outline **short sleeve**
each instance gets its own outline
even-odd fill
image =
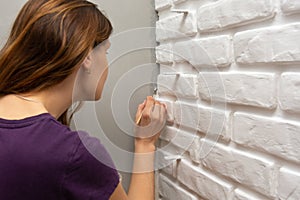
[[[63,193],[66,199],[71,200],[102,200],[109,199],[112,193],[113,193],[119,182],[119,176],[111,158],[106,150],[99,140],[95,138],[91,137],[85,132],[78,132],[79,140],[78,144],[74,151],[70,157],[70,163],[65,175],[63,183]]]

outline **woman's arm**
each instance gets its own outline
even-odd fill
[[[155,196],[154,185],[155,180],[154,171],[155,143],[159,137],[160,132],[164,125],[166,117],[166,109],[164,105],[153,99],[153,97],[147,97],[147,100],[143,104],[139,105],[138,110],[136,116],[137,121],[142,114],[142,117],[136,129],[135,150],[133,169],[130,186],[129,187],[128,196],[120,183],[115,190],[110,199],[113,200],[154,200]]]

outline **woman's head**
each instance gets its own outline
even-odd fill
[[[112,31],[112,27],[109,21],[97,8],[94,4],[84,0],[28,0],[20,12],[14,24],[7,42],[0,53],[0,96],[8,94],[24,93],[28,92],[44,90],[60,83],[73,73],[76,68],[81,65],[92,49],[109,37]]]

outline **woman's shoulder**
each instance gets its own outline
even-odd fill
[[[84,191],[88,191],[87,193],[95,195],[95,197],[105,199],[109,197],[116,187],[119,182],[119,176],[114,163],[110,155],[105,147],[97,137],[91,136],[88,132],[81,130],[71,130],[69,127],[62,124],[54,119],[52,119],[50,124],[48,120],[49,128],[58,130],[59,137],[61,141],[65,141],[63,146],[68,149],[68,166],[66,169],[63,184],[63,188],[72,192],[77,196],[83,196],[87,195],[80,192]]]
[[[110,155],[104,146],[98,138],[92,136],[88,133],[84,131],[73,131],[69,130],[73,137],[75,137],[78,142],[75,149],[70,156],[69,168],[67,168],[66,175],[64,179],[63,186],[64,190],[70,191],[74,195],[79,197],[82,199],[86,199],[90,198],[95,199],[108,199],[111,195],[117,186],[119,182],[119,176],[113,161]]]

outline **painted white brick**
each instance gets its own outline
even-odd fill
[[[157,47],[156,48],[156,57],[157,63],[163,64],[167,64],[172,63],[174,59],[173,58],[173,49],[171,44],[164,44],[166,45],[161,45]]]
[[[288,14],[299,13],[300,11],[300,1],[298,0],[281,0],[281,8],[284,13]]]
[[[279,94],[280,106],[282,110],[285,110],[291,112],[300,112],[300,73],[283,73],[281,76]]]
[[[234,40],[235,58],[238,63],[252,64],[253,63],[294,63],[300,61],[300,23],[295,23],[282,26],[279,26],[268,28],[252,30],[238,33],[234,36]]]
[[[291,121],[300,111],[300,73],[297,67],[300,61],[300,0],[155,0],[159,18],[155,35],[159,45],[156,49],[156,59],[160,66],[160,74],[158,78],[159,92],[159,100],[168,105],[168,125],[160,137],[160,147],[157,152],[156,167],[161,175],[159,192],[161,200],[178,199],[197,199],[224,200],[231,199],[236,200],[299,199],[300,171],[297,166],[300,161],[300,121]],[[188,14],[171,12],[172,9],[187,10]],[[284,73],[280,68],[285,68]]]
[[[198,85],[201,98],[210,101],[218,101],[230,103],[247,105],[267,108],[271,109],[277,106],[276,97],[276,88],[275,75],[270,73],[255,73],[251,72],[245,73],[246,72],[241,73],[237,72],[230,73],[226,72],[214,73],[205,72],[199,74],[199,81]]]
[[[268,200],[264,197],[259,196],[256,194],[252,194],[247,191],[247,192],[243,190],[238,188],[238,190],[237,188],[234,192],[234,195],[233,200],[263,200],[261,199]]]
[[[166,127],[164,131],[161,133],[160,138],[170,143],[171,143],[180,148],[183,150],[181,154],[182,154],[186,151],[190,153],[189,154],[192,160],[199,163],[200,158],[198,157],[200,156],[198,152],[199,147],[200,143],[200,138],[195,134],[197,133],[189,133],[173,127]],[[181,157],[181,155],[177,155],[180,156],[177,158]]]
[[[173,2],[175,5],[178,4],[188,1],[186,0],[173,0]]]
[[[161,133],[160,138],[177,146],[184,150],[185,150],[189,149],[192,144],[198,137],[195,133],[189,133],[176,128],[167,126],[163,132]]]
[[[233,141],[242,145],[258,149],[283,158],[299,162],[300,164],[300,123],[296,122],[288,121],[282,119],[261,117],[261,116],[247,114],[238,112],[234,114],[233,127],[232,139]]]
[[[156,24],[156,40],[158,41],[162,41],[170,39],[181,38],[195,35],[197,32],[197,27],[195,17],[193,13],[189,13],[188,16],[182,13],[165,19],[159,20]]]
[[[177,101],[174,106],[175,123],[177,124],[197,130],[208,135],[222,136],[225,137],[226,135],[228,120],[229,116],[227,112],[209,107],[194,105],[187,104],[183,102]]]
[[[280,169],[279,180],[278,190],[279,198],[282,199],[300,199],[300,174],[299,170],[298,172],[292,170],[285,167],[284,167]]]
[[[174,114],[175,122],[176,124],[191,128],[195,130],[197,130],[200,125],[200,120],[199,118],[200,114],[200,110],[198,106],[196,105],[192,105],[177,101],[174,105]]]
[[[166,173],[172,176],[175,174],[174,163],[177,160],[173,159],[168,159],[175,155],[173,155],[170,153],[161,149],[160,149],[156,152],[156,156],[155,169],[160,169]]]
[[[232,191],[233,187],[228,183],[210,174],[202,169],[198,167],[193,166],[192,164],[183,160],[179,163],[178,168],[178,180],[192,190],[197,193],[202,197],[208,199],[213,199],[224,200],[229,199],[229,193]]]
[[[176,200],[174,199],[181,200],[197,200],[197,198],[180,187],[181,186],[176,185],[170,180],[164,176],[162,175],[160,175],[159,180],[159,194],[167,199]]]
[[[201,149],[198,150],[198,152],[207,153],[206,155],[203,155],[203,164],[208,168],[234,180],[239,183],[247,186],[252,188],[252,189],[262,193],[274,196],[274,191],[271,190],[272,181],[273,173],[273,162],[258,156],[256,156],[250,153],[239,151],[227,146],[210,141],[206,140],[201,140]]]
[[[155,0],[155,9],[158,11],[160,11],[167,8],[171,7],[171,3],[170,0]]]
[[[270,18],[274,15],[274,4],[273,0],[249,0],[245,1],[237,0],[225,0],[203,6],[198,9],[198,14],[197,18],[198,22],[198,29],[205,32],[208,31],[213,31],[227,28],[231,27],[235,27],[264,20]]]
[[[229,66],[232,62],[233,58],[231,44],[231,40],[229,36],[216,36],[218,37],[213,37],[202,39],[192,40],[176,43],[173,50],[176,57],[175,61],[179,62],[182,61],[187,61],[191,64],[196,67],[211,67],[209,66],[218,67],[224,67]]]
[[[178,97],[191,98],[198,98],[197,77],[198,76],[189,74],[171,75],[163,75],[159,74],[157,82],[158,82],[158,91],[160,95],[169,95]]]

